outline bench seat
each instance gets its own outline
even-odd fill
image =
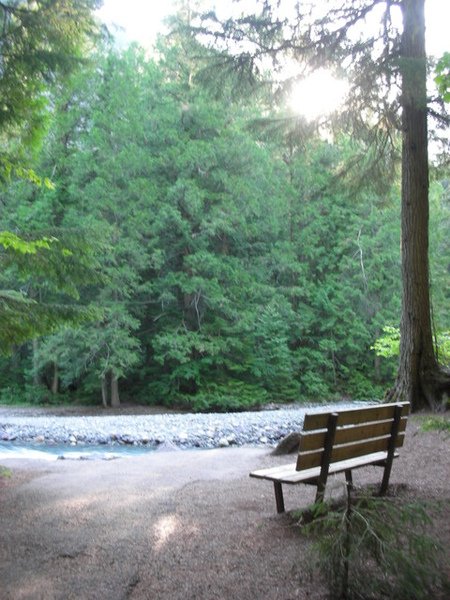
[[[253,477],[287,484],[308,483],[308,482],[315,483],[321,472],[321,467],[315,467],[302,471],[298,471],[296,462],[288,464],[259,470],[250,473],[250,477]],[[328,474],[333,474],[340,473],[357,468],[373,465],[374,466],[383,466],[388,456],[388,452],[378,452],[367,455],[337,462],[329,464]],[[398,457],[399,453],[395,452],[394,458]]]

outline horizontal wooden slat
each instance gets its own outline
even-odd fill
[[[340,427],[336,432],[334,445],[337,445],[354,442],[365,439],[371,439],[390,434],[392,430],[393,420],[383,421],[375,423],[367,423],[360,425]],[[406,428],[407,418],[400,418],[399,428],[399,432],[404,432]]]
[[[268,479],[277,479],[284,476],[284,475],[288,475],[296,470],[296,462],[286,464],[257,470],[250,473],[250,477],[254,477]]]
[[[362,425],[339,427],[336,432],[334,445],[359,441],[359,440],[376,438],[382,436],[387,435],[391,432],[393,419],[386,421],[381,421],[377,423],[366,423]],[[299,452],[307,452],[320,449],[324,447],[327,432],[325,431],[312,432],[302,433],[299,445]],[[399,426],[399,431],[405,431],[407,422],[407,417],[401,419]]]
[[[353,415],[344,411],[340,415],[338,423],[339,426],[344,425],[354,425],[366,422],[382,421],[386,419],[386,413],[390,419],[393,416],[396,405],[385,405],[371,409],[364,409],[358,412],[357,410]],[[409,403],[401,403],[402,408],[401,415],[407,417],[409,413]]]
[[[319,466],[322,464],[323,453],[323,449],[309,453],[303,454],[299,454],[297,460],[297,470],[303,470]]]
[[[327,430],[322,430],[320,431],[316,431],[309,433],[301,433],[299,445],[299,453],[322,449],[324,448],[325,441],[327,433]]]
[[[382,420],[387,420],[392,417],[396,404],[382,404],[371,406],[366,408],[346,409],[332,412],[338,412],[339,416],[338,423],[339,426],[343,425],[358,424],[366,422],[372,422]],[[310,413],[305,415],[303,427],[303,431],[312,431],[318,429],[325,429],[328,423],[328,419],[330,412],[325,413]],[[409,403],[399,403],[402,407],[402,416],[407,416],[409,413]]]
[[[354,444],[335,446],[332,451],[331,462],[336,462],[380,451],[387,451],[389,446],[390,436],[366,441],[362,441]],[[395,448],[403,446],[404,437],[404,433],[400,433],[397,437]]]
[[[331,462],[362,456],[365,453],[370,453],[387,450],[390,436],[385,436],[369,440],[361,440],[355,443],[346,444],[339,446],[334,446],[331,458]],[[310,452],[298,454],[297,463],[297,470],[304,470],[322,465],[323,455],[323,448]],[[404,431],[397,436],[396,443],[396,447],[402,447],[404,439]]]
[[[284,465],[258,470],[250,473],[250,477],[264,479],[274,481],[278,481],[281,483],[293,484],[316,480],[320,473],[320,467],[313,468],[297,472],[295,463],[291,463]],[[370,454],[330,464],[329,473],[334,474],[342,472],[346,470],[372,465],[383,464],[387,457],[387,452],[376,452]],[[398,458],[398,453],[395,453],[394,458]]]

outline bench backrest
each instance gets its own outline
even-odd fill
[[[296,470],[303,470],[322,465],[325,453],[327,454],[327,461],[331,463],[343,460],[354,458],[381,451],[387,451],[392,447],[397,448],[403,445],[406,426],[410,406],[408,402],[393,404],[382,404],[365,407],[335,411],[327,413],[316,413],[306,414],[300,440]]]

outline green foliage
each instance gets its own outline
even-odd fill
[[[38,373],[43,371],[47,365],[58,364],[58,374],[63,390],[85,377],[88,373],[92,376],[86,382],[86,389],[91,392],[99,389],[99,382],[110,372],[114,373],[116,377],[123,377],[129,368],[140,362],[139,341],[132,335],[137,325],[136,320],[117,306],[104,311],[103,319],[93,319],[82,326],[74,327],[67,326],[59,329],[54,335],[46,337],[40,342],[38,350],[34,358],[35,368]]]
[[[356,398],[360,400],[374,400],[382,398],[384,393],[384,389],[383,386],[374,382],[374,378],[353,369],[349,374],[346,383],[347,394],[352,398]]]
[[[44,404],[48,404],[51,400],[49,391],[46,387],[28,383],[23,386],[13,385],[7,387],[3,387],[0,391],[0,404],[14,406],[26,406]],[[61,398],[58,398],[58,403],[61,403]]]
[[[299,384],[294,380],[295,366],[294,357],[289,348],[290,333],[288,324],[293,321],[295,317],[291,308],[284,298],[278,298],[265,306],[255,317],[251,338],[252,354],[247,358],[250,372],[269,394],[272,400],[293,401],[299,398]]]
[[[445,102],[448,103],[450,102],[450,52],[445,52],[438,62],[435,69],[436,75],[434,80],[437,85],[440,94]]]
[[[0,466],[0,478],[11,478],[12,476],[12,471],[9,469],[1,465]]]
[[[50,305],[42,305],[18,292],[0,290],[0,345],[2,354],[9,354],[14,347],[32,338],[49,333],[68,323],[79,323],[93,319],[98,313],[96,309],[75,306],[54,304]]]
[[[319,511],[312,522],[303,527],[303,531],[314,539],[315,554],[312,569],[318,569],[327,582],[331,599],[336,600],[379,600],[383,599],[402,600],[420,600],[431,597],[446,585],[441,564],[442,548],[430,534],[432,523],[430,516],[431,506],[418,503],[405,503],[397,499],[375,498],[360,498],[352,502],[348,500],[347,505],[325,511]]]
[[[370,349],[374,350],[377,356],[388,358],[399,356],[400,348],[400,332],[399,328],[387,325],[383,327],[383,331],[384,335],[378,338]]]
[[[1,191],[15,179],[49,190],[54,188],[50,178],[40,176],[28,163],[33,152],[38,149],[50,114],[48,110],[49,90],[57,78],[65,76],[83,61],[85,37],[94,35],[95,24],[91,13],[97,5],[96,0],[73,2],[69,0],[40,0],[33,2],[18,0],[7,0],[0,5],[0,63],[0,94],[2,98],[2,108],[0,112],[0,139],[2,146],[0,153],[0,179]],[[15,280],[15,286],[0,291],[0,345],[2,354],[26,340],[52,331],[63,322],[78,322],[91,316],[89,312],[61,301],[50,306],[37,301],[33,294],[24,291],[33,276],[40,275],[51,285],[59,286],[61,291],[77,296],[75,262],[71,248],[60,246],[56,237],[18,234],[3,230],[0,235],[2,277],[7,284]],[[19,278],[23,285],[20,290],[15,289]],[[3,219],[7,220],[2,213],[0,227],[4,227]],[[76,267],[86,265],[81,258]]]
[[[97,263],[94,257],[94,245],[90,245],[82,236],[66,235],[64,244],[53,236],[30,236],[26,238],[4,230],[0,235],[0,264],[3,272],[0,281],[5,286],[22,284],[21,289],[0,289],[0,345],[2,353],[8,353],[16,346],[31,338],[50,333],[65,323],[82,323],[98,316],[99,310],[95,308],[69,303],[66,297],[46,302],[42,300],[44,290],[48,293],[54,291],[62,292],[67,296],[78,299],[78,285],[98,280],[100,276]]]
[[[448,172],[443,172],[438,180],[432,182],[430,188],[430,231],[434,232],[430,239],[430,266],[432,286],[432,296],[434,329],[438,332],[450,331],[450,287],[444,283],[448,274],[448,266],[450,262],[450,240],[448,234],[450,226],[450,192]]]
[[[450,331],[445,331],[438,334],[437,339],[437,343],[438,351],[437,353],[439,360],[445,364],[450,365]]]
[[[0,154],[0,179],[6,180],[13,170],[20,177],[34,178],[34,172],[27,167],[23,173],[18,172],[25,167],[19,163],[26,151],[35,149],[42,137],[48,117],[48,90],[57,78],[62,78],[82,62],[85,51],[86,38],[96,36],[96,28],[92,13],[98,5],[97,0],[39,0],[35,2],[20,0],[6,0],[0,4],[0,55],[2,66],[0,74],[0,95],[2,99],[2,109],[0,113],[0,138],[3,142]]]
[[[203,387],[200,392],[191,396],[187,395],[179,396],[180,405],[195,412],[227,412],[240,411],[262,407],[268,401],[269,397],[266,391],[260,386],[250,384],[240,381],[231,379],[223,384],[211,383]]]
[[[370,332],[376,332],[381,326],[382,315],[397,314],[400,309],[400,293],[398,281],[400,259],[396,240],[399,233],[396,215],[398,205],[394,197],[381,208],[376,205],[381,201],[370,187],[349,196],[346,187],[335,181],[335,175],[346,161],[352,161],[355,149],[344,141],[340,144],[311,143],[306,147],[291,152],[291,171],[294,184],[300,195],[291,202],[290,224],[293,256],[289,264],[290,274],[282,280],[295,308],[298,320],[293,326],[295,354],[298,362],[301,393],[310,397],[331,397],[336,394],[369,397],[376,397],[379,387],[389,380],[391,374],[385,369],[375,379],[373,366],[370,362]],[[291,265],[297,263],[295,272]]]
[[[28,167],[28,168],[16,163],[15,164],[3,156],[0,155],[0,179],[4,179],[4,183],[9,183],[16,179],[26,181],[38,187],[44,186],[49,189],[54,189],[54,185],[48,177],[41,177],[32,169]]]
[[[49,386],[56,377],[60,396],[68,390],[98,399],[102,385],[115,377],[133,398],[203,410],[241,410],[273,401],[323,400],[342,397],[377,398],[393,378],[389,363],[375,360],[370,348],[385,323],[398,321],[400,311],[399,190],[385,175],[371,179],[349,176],[364,155],[371,163],[369,143],[343,136],[328,142],[285,127],[262,131],[247,126],[262,114],[236,91],[239,78],[224,80],[224,90],[211,90],[200,77],[193,56],[203,55],[192,37],[178,37],[160,45],[158,63],[134,46],[121,53],[104,44],[81,70],[59,84],[51,102],[47,133],[36,168],[40,182],[30,174],[15,182],[11,172],[2,194],[0,276],[2,288],[0,319],[9,348],[33,336],[44,335],[32,346],[21,346],[13,376],[6,365],[0,372],[0,386],[22,388],[31,376]],[[449,305],[446,290],[447,251],[445,186],[436,186],[432,214],[441,228],[433,240],[436,297],[440,310]],[[90,319],[76,318],[88,312]]]
[[[371,348],[371,349],[375,351],[376,355],[381,357],[390,358],[399,356],[400,336],[400,329],[390,326],[385,326],[383,329],[384,335],[377,339]],[[450,331],[445,331],[437,334],[436,338],[437,350],[437,354],[440,360],[444,364],[450,364]]]
[[[392,291],[396,274],[386,275],[395,258],[383,249],[392,247],[393,232],[385,233],[381,225],[392,221],[388,210],[385,216],[375,212],[376,197],[350,205],[342,189],[331,192],[330,183],[353,148],[319,142],[292,150],[289,171],[278,156],[285,144],[256,141],[245,128],[248,110],[236,104],[226,106],[203,89],[164,79],[186,59],[172,46],[162,69],[133,48],[120,55],[111,51],[97,58],[98,69],[78,75],[60,98],[59,109],[46,148],[43,172],[52,173],[56,189],[41,188],[30,197],[25,184],[11,189],[9,226],[21,228],[31,221],[70,229],[81,223],[105,243],[96,254],[100,270],[107,274],[108,282],[94,281],[91,287],[78,286],[82,301],[117,313],[114,327],[84,325],[71,332],[67,329],[42,342],[35,362],[38,373],[57,363],[62,388],[73,385],[94,391],[109,368],[121,377],[131,377],[131,392],[151,401],[195,404],[198,397],[198,408],[216,407],[245,408],[265,401],[294,401],[307,397],[317,400],[344,395],[373,398],[378,392],[368,360],[361,361],[361,348],[367,348],[379,321],[395,307],[398,296]],[[247,386],[237,393],[233,386]],[[366,262],[361,270],[361,251]],[[142,378],[152,379],[149,387]]]
[[[267,83],[272,92],[268,105],[283,101],[299,79],[321,68],[331,71],[338,77],[344,73],[349,89],[341,106],[327,118],[319,117],[309,126],[305,126],[301,118],[294,119],[298,124],[282,157],[290,164],[295,144],[308,146],[308,134],[313,128],[332,137],[336,148],[336,131],[343,132],[359,146],[359,151],[337,165],[328,160],[324,164],[325,180],[334,166],[333,204],[327,207],[327,226],[309,232],[308,222],[302,231],[315,236],[313,243],[306,245],[320,259],[312,271],[321,282],[320,304],[312,308],[325,313],[324,326],[317,337],[325,348],[324,370],[334,374],[336,383],[344,379],[353,365],[346,364],[344,351],[345,342],[339,334],[345,330],[345,324],[354,322],[346,354],[353,357],[354,345],[365,351],[369,349],[356,305],[358,300],[367,302],[369,325],[367,333],[377,321],[377,305],[386,299],[392,315],[397,314],[394,305],[398,299],[398,289],[390,298],[382,291],[368,285],[364,245],[360,244],[362,228],[340,239],[340,227],[334,232],[331,223],[337,223],[346,213],[339,204],[342,183],[347,184],[347,200],[352,198],[350,183],[360,197],[369,191],[387,196],[401,161],[402,175],[401,197],[402,245],[402,270],[396,273],[399,282],[403,279],[405,290],[423,283],[427,299],[430,294],[428,263],[428,153],[415,153],[410,149],[426,146],[424,135],[427,115],[434,116],[438,128],[448,120],[441,102],[432,104],[426,93],[427,61],[425,46],[424,0],[397,3],[359,0],[337,2],[330,11],[327,2],[293,3],[288,14],[283,10],[279,1],[255,2],[241,15],[218,16],[214,10],[191,15],[191,36],[209,48],[220,83],[223,73],[234,72],[243,85]],[[356,240],[355,256],[359,256],[365,291],[355,286],[353,294],[336,281],[326,257],[320,255],[322,231],[336,236],[337,249],[331,256],[336,259],[340,254],[345,267],[341,268],[338,260],[334,273],[341,276],[346,268],[351,272],[346,245]],[[429,308],[414,320],[400,319],[403,337],[422,338],[424,361],[430,361],[423,371],[440,371],[434,360]],[[397,388],[408,387],[410,380],[420,382],[423,372],[411,374],[419,365],[411,358],[414,350],[410,344],[401,344],[402,359]],[[438,67],[437,82],[445,100],[448,92],[448,57],[446,53]],[[429,393],[426,398],[418,382],[418,390],[411,392],[415,408],[434,402]],[[396,309],[409,313],[420,294],[405,295],[403,304]],[[291,180],[303,201],[307,197],[297,179],[298,173],[291,170]],[[400,7],[403,16],[403,27],[396,26],[393,11]],[[341,314],[343,327],[337,335],[330,334],[333,319],[337,325]],[[314,200],[328,191],[324,186],[312,187]],[[416,222],[417,227],[408,227],[421,207],[425,216]],[[378,360],[375,365],[379,381],[387,378]],[[390,275],[382,269],[370,273],[374,280]],[[416,174],[425,185],[420,186],[414,178]],[[342,231],[351,233],[345,222]],[[363,27],[370,21],[375,27]],[[293,68],[286,72],[286,62]],[[318,224],[322,213],[316,212]],[[410,256],[418,259],[408,263]],[[372,266],[377,261],[372,254]],[[271,114],[264,120],[270,123]],[[329,310],[327,303],[337,310]]]
[[[424,420],[421,425],[421,429],[424,431],[437,431],[450,432],[450,418],[442,417],[429,417]]]
[[[0,243],[6,250],[11,249],[15,252],[22,254],[36,254],[39,249],[50,249],[50,244],[57,241],[56,238],[52,238],[44,237],[41,239],[28,241],[21,238],[12,232],[4,231],[0,231]]]

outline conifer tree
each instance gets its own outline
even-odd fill
[[[0,154],[0,182],[12,175],[27,176],[30,165],[26,163],[30,152],[38,146],[45,129],[45,124],[48,119],[48,89],[54,82],[70,73],[84,61],[88,48],[88,39],[92,40],[99,32],[93,16],[93,11],[99,5],[99,0],[1,0],[0,5],[0,95],[3,104],[0,113],[0,139],[2,143]]]
[[[338,71],[344,69],[351,82],[350,104],[341,121],[352,134],[372,140],[379,149],[378,165],[389,146],[393,129],[402,131],[402,270],[403,296],[400,362],[397,381],[388,397],[411,401],[414,411],[424,407],[438,408],[450,388],[450,373],[437,363],[434,349],[431,316],[428,253],[428,191],[427,112],[424,0],[402,0],[396,1],[362,0],[306,6],[302,3],[287,4],[265,0],[259,13],[221,22],[213,11],[203,16],[200,25],[194,28],[200,39],[211,38],[215,47],[223,50],[218,59],[222,67],[236,70],[256,81],[255,73],[260,73],[270,58],[279,66],[282,61],[296,61],[309,70],[328,65]],[[400,31],[395,26],[394,11],[400,10],[403,21]],[[378,15],[378,26],[374,27],[374,16]]]
[[[81,64],[86,54],[88,39],[93,39],[98,32],[93,13],[98,0],[85,0],[74,2],[70,0],[3,0],[0,4],[0,94],[2,106],[0,112],[0,192],[4,195],[7,185],[17,178],[31,182],[35,186],[51,187],[50,179],[42,177],[32,169],[32,160],[40,146],[50,114],[49,105],[50,89],[57,79],[65,77]],[[60,284],[61,289],[71,287],[70,278],[77,279],[76,272],[85,269],[82,264],[88,253],[81,257],[77,268],[69,258],[70,245],[75,252],[84,253],[86,245],[75,243],[74,239],[66,241],[66,246],[50,235],[40,239],[36,231],[2,231],[8,218],[2,212],[0,224],[0,267],[7,268],[12,262],[16,272],[32,274],[38,272],[40,278],[47,269],[49,286]],[[16,288],[1,290],[0,314],[2,351],[6,352],[25,339],[52,329],[74,313],[73,307],[46,307]]]

